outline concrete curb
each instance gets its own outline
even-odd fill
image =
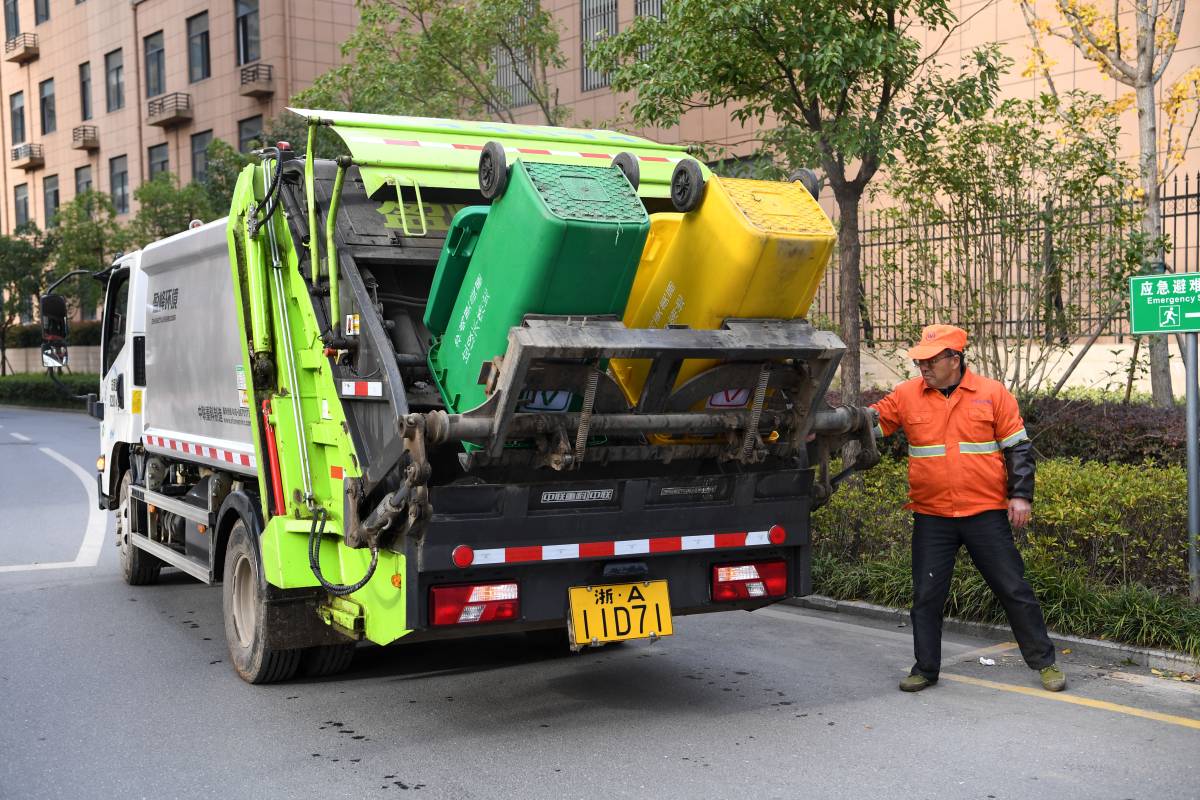
[[[1123,661],[1147,667],[1185,673],[1200,673],[1200,662],[1182,653],[1171,651],[1137,647],[1125,644],[1049,632],[1058,650],[1069,648],[1076,653],[1083,653],[1115,662]],[[845,614],[910,626],[910,615],[908,610],[888,607],[860,601],[843,601],[820,595],[786,599],[786,604],[814,610]],[[944,620],[944,629],[955,634],[1012,640],[1011,630],[1006,626],[949,618]]]

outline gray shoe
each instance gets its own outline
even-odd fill
[[[1039,670],[1042,685],[1045,690],[1053,692],[1062,691],[1066,686],[1066,677],[1063,671],[1056,665],[1051,665]]]
[[[910,674],[901,680],[899,684],[900,690],[906,692],[919,692],[937,683],[936,679],[931,680],[922,675],[916,674]]]

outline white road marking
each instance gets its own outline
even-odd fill
[[[89,513],[85,535],[74,560],[69,562],[53,562],[17,565],[0,566],[0,573],[7,573],[50,570],[54,569],[94,567],[98,562],[107,526],[107,516],[99,507],[96,481],[94,476],[72,461],[50,448],[42,447],[40,451],[68,468],[83,484],[88,500]]]
[[[9,434],[20,441],[27,442],[31,441],[30,438],[18,433],[13,432]]]

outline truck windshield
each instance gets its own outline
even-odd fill
[[[114,272],[109,281],[105,297],[102,336],[103,374],[108,373],[125,343],[126,334],[129,269],[121,269]]]

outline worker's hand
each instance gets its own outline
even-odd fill
[[[1008,519],[1012,527],[1018,529],[1024,528],[1031,519],[1032,512],[1031,503],[1028,499],[1022,498],[1010,498],[1008,509]]]

